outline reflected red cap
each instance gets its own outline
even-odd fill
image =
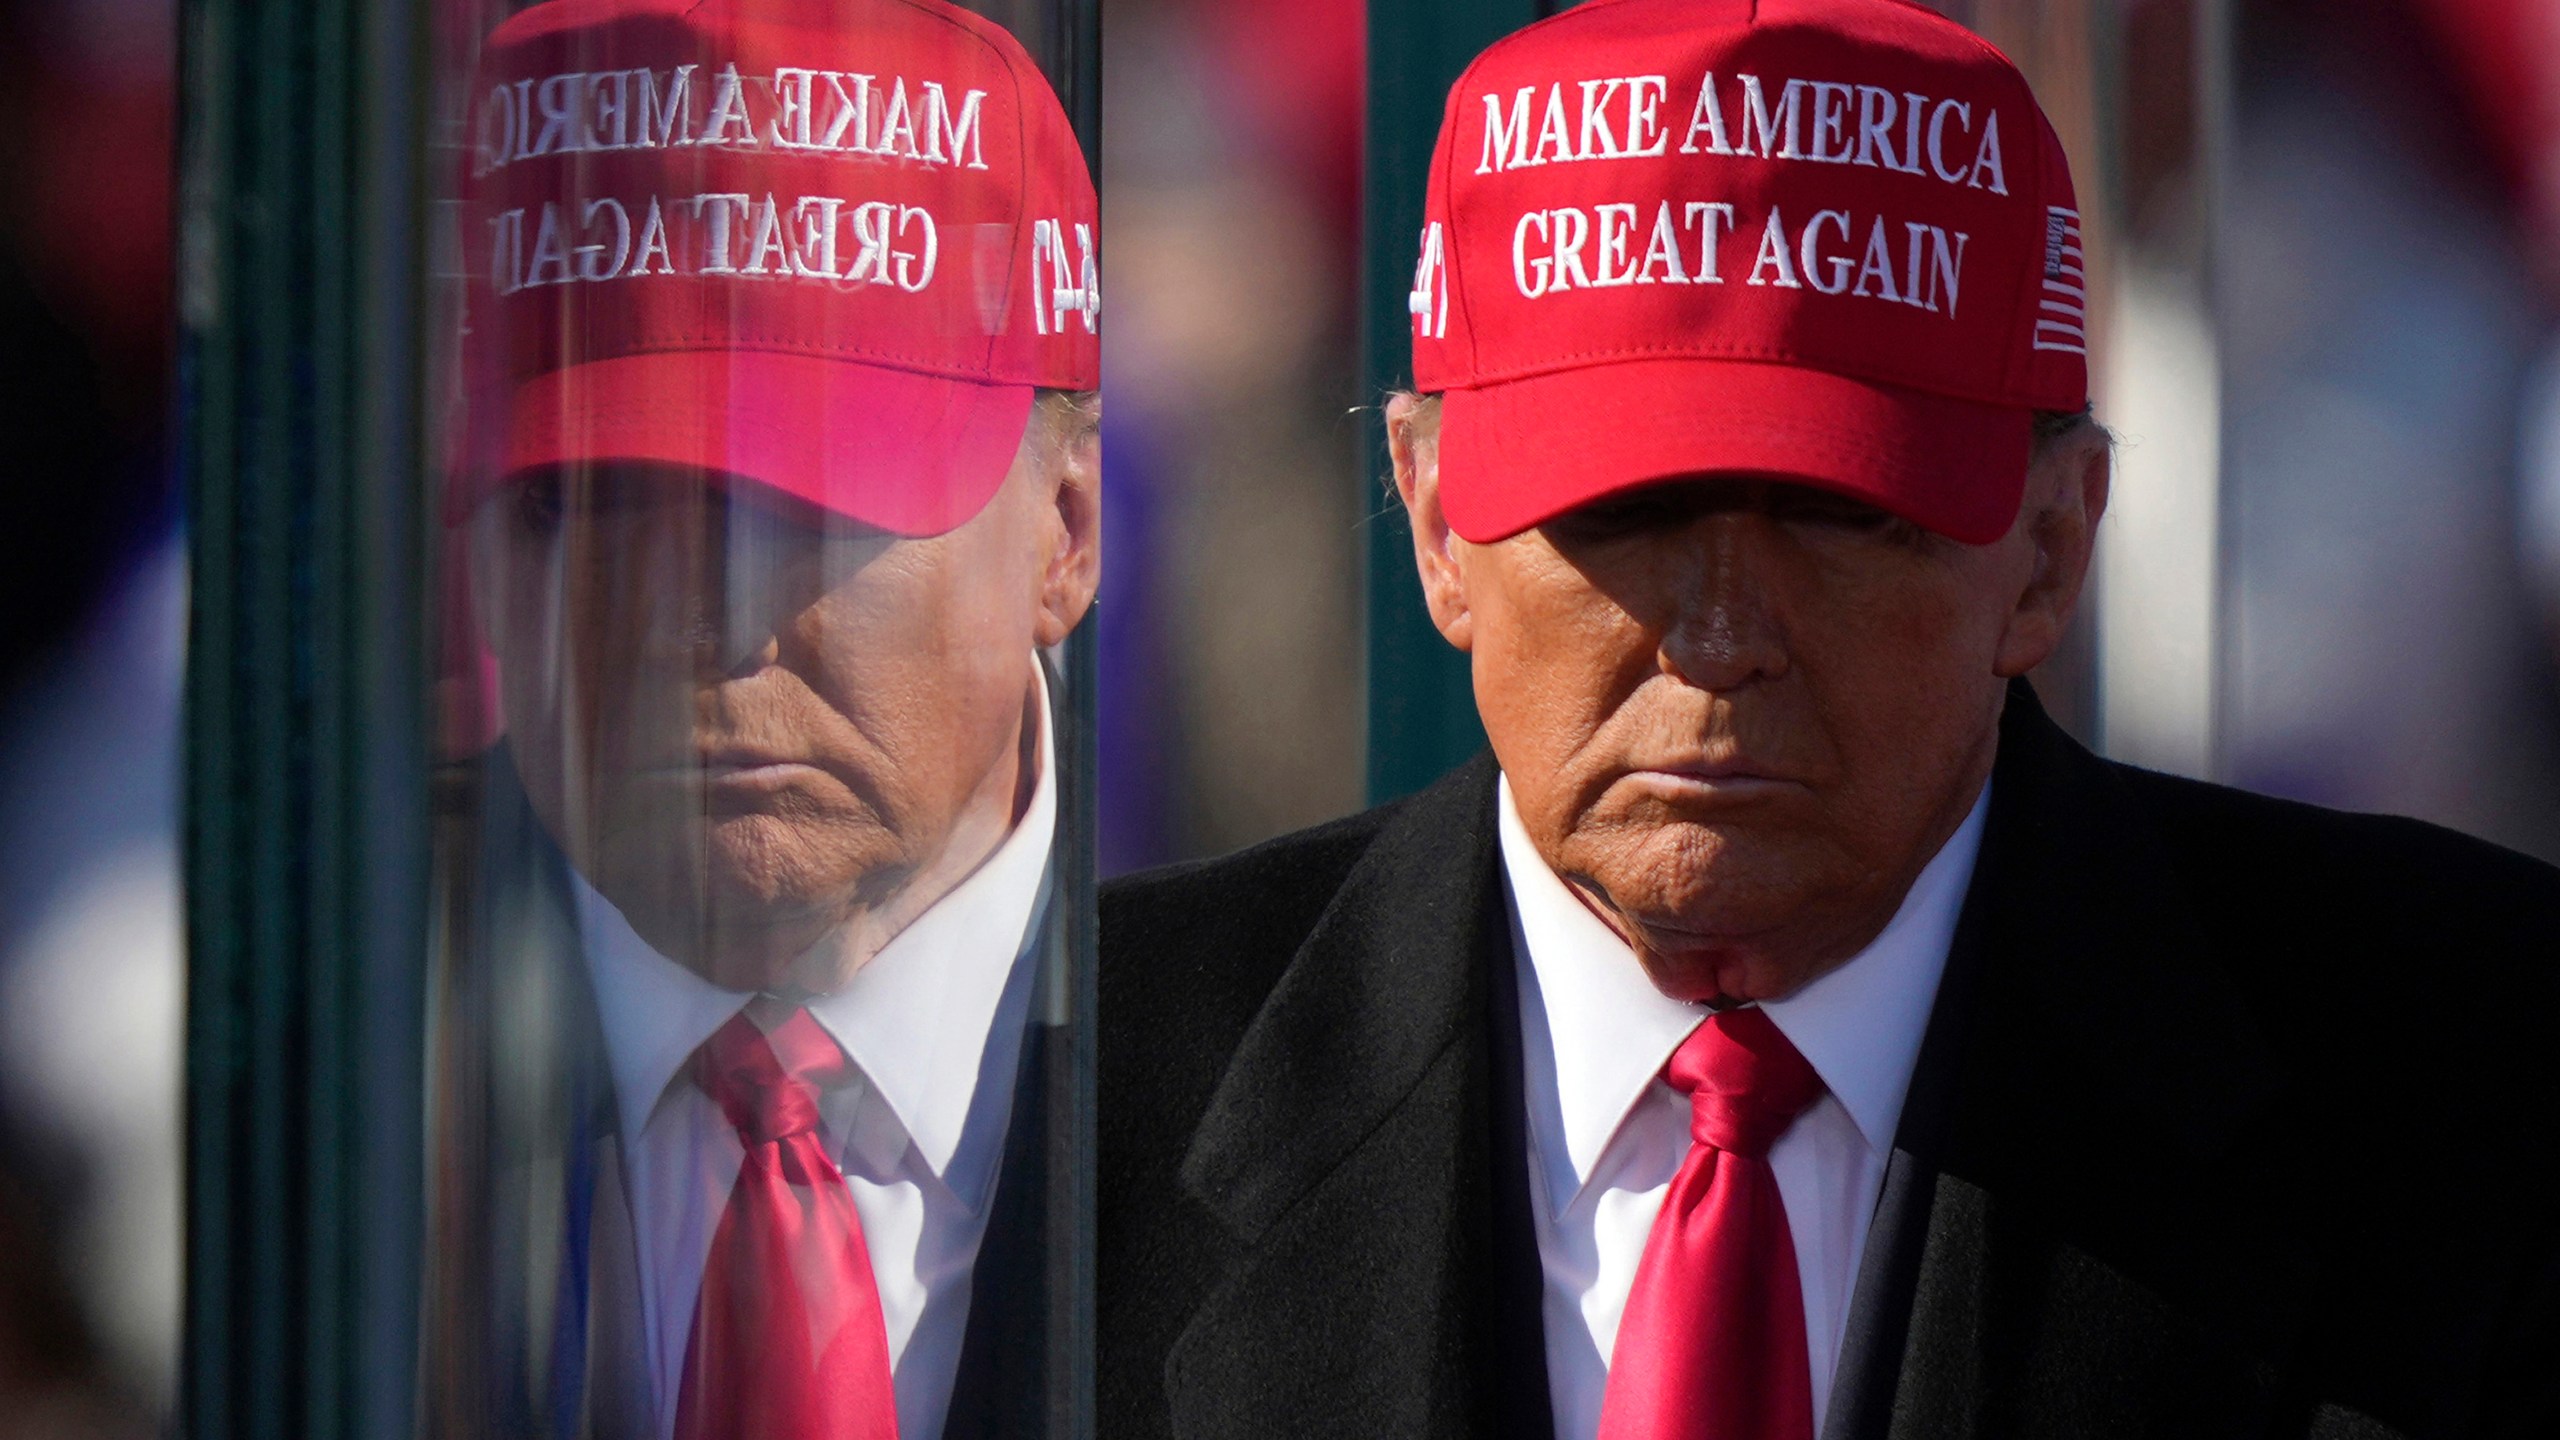
[[[1099,385],[1096,197],[1086,162],[1051,86],[1008,32],[943,0],[545,0],[511,17],[487,39],[472,100],[460,244],[467,271],[465,378],[473,417],[447,507],[454,518],[526,472],[573,462],[653,462],[740,476],[900,535],[939,534],[974,516],[999,487],[1020,442],[1036,388],[1091,389]]]
[[[1998,50],[1953,22],[1904,0],[1596,0],[1523,29],[1486,50],[1453,87],[1434,156],[1412,304],[1416,387],[1445,397],[1439,457],[1443,511],[1463,538],[1497,540],[1614,492],[1681,475],[1753,472],[1852,494],[1953,539],[1986,544],[2010,528],[2022,496],[2035,409],[2079,409],[2087,399],[2081,230],[2065,153],[2021,75]]]

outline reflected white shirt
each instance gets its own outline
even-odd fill
[[[1588,1440],[1597,1432],[1611,1353],[1634,1275],[1667,1188],[1690,1146],[1690,1104],[1659,1077],[1672,1052],[1710,1012],[1656,991],[1626,944],[1542,861],[1519,820],[1507,778],[1499,784],[1498,826],[1518,966],[1532,1212],[1545,1284],[1542,1318],[1556,1434],[1563,1440]],[[1861,954],[1764,1010],[1821,1076],[1828,1090],[1773,1146],[1769,1158],[1785,1207],[1803,1291],[1816,1434],[1821,1433],[1856,1276],[1902,1108],[1976,856],[1988,800],[1987,786],[1962,825],[1923,870],[1890,923]]]
[[[1029,811],[979,868],[901,931],[838,992],[808,1002],[809,1013],[844,1047],[860,1078],[822,1097],[822,1137],[846,1174],[882,1302],[902,1437],[938,1437],[947,1414],[968,1317],[970,1282],[1001,1158],[1035,966],[1028,962],[1046,905],[1056,807],[1045,679],[1040,680],[1040,769]],[[753,996],[719,988],[647,946],[608,900],[574,879],[584,954],[598,1002],[619,1110],[625,1180],[640,1257],[642,1319],[658,1434],[671,1437],[695,1303],[713,1235],[743,1162],[742,1144],[719,1108],[682,1073],[697,1048]]]

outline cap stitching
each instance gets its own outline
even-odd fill
[[[1944,479],[1943,472],[1911,464],[1901,452],[1872,443],[1845,431],[1799,424],[1780,424],[1766,427],[1765,434],[1784,443],[1810,439],[1831,443],[1835,455],[1856,463],[1874,466],[1880,473],[1877,478],[1888,483],[1905,483],[1916,480],[1936,488],[1943,497],[1961,494],[1959,487],[1935,485]],[[1637,488],[1688,473],[1725,473],[1725,468],[1709,471],[1631,466],[1625,480],[1611,480],[1591,498]],[[1838,477],[1824,476],[1808,465],[1728,467],[1738,473],[1764,473],[1805,477],[1840,485]],[[1550,519],[1574,507],[1570,504],[1544,513]],[[1469,489],[1463,469],[1458,476],[1460,492]],[[2018,472],[2023,480],[2024,463]]]
[[[1981,391],[1949,389],[1938,379],[1916,380],[1904,372],[1881,369],[1852,371],[1831,362],[1786,349],[1739,344],[1711,348],[1695,344],[1676,345],[1618,345],[1560,356],[1528,366],[1478,375],[1467,382],[1445,385],[1444,391],[1481,389],[1620,362],[1659,359],[1736,360],[1773,363],[1813,370],[1841,378],[1896,385],[1929,393],[1987,404],[2036,408],[2038,401],[2011,395],[1992,397]]]
[[[2013,386],[2023,388],[2033,375],[2034,352],[2031,347],[2022,345],[2027,309],[2041,288],[2042,250],[2034,250],[2035,260],[2015,278],[2003,339],[2008,345],[2005,367]],[[2057,152],[2061,146],[2059,133],[2050,123],[2022,72],[2016,72],[2018,87],[2026,99],[2028,115],[2037,122],[2032,135],[2036,151],[2033,177],[2020,189],[2031,202],[2031,213],[2049,223],[2050,213],[2047,189],[2045,143],[2048,136]]]
[[[1019,243],[1025,229],[1022,221],[1029,203],[1033,174],[1029,122],[1029,108],[1025,101],[1022,81],[1007,53],[978,27],[995,23],[964,9],[953,7],[949,13],[941,13],[914,0],[900,0],[908,9],[940,21],[970,36],[993,58],[1000,70],[1013,85],[1013,109],[1016,122],[1016,153],[1022,160],[1022,183],[1018,187],[1015,229],[1017,243],[1009,247],[1006,291],[1008,299],[1012,296],[1015,267],[1021,263],[1023,246]],[[992,364],[996,346],[996,335],[989,334],[981,351],[983,363]],[[1026,49],[1022,51],[1023,59],[1037,69],[1037,62],[1031,60]],[[959,20],[955,16],[965,16],[976,25]],[[1078,164],[1083,162],[1079,145]],[[1014,317],[1008,314],[1006,320],[1010,324]]]
[[[1952,30],[1984,54],[1997,61],[2013,79],[2031,117],[2038,119],[2038,149],[2044,134],[2050,131],[2055,149],[2061,153],[2067,171],[2068,153],[2034,93],[2034,88],[2014,59],[1974,30],[1914,0],[1894,0],[1898,4],[1929,17]],[[2015,281],[2003,337],[2008,342],[2002,368],[2004,378],[2012,388],[2027,389],[2035,375],[2034,350],[2016,344],[2025,304],[2037,286],[2033,269]],[[2049,202],[2041,152],[2031,182],[2035,212],[2041,213]]]
[[[1788,438],[1813,437],[1839,441],[1843,450],[1860,458],[1882,462],[1901,473],[1913,475],[1932,475],[1936,472],[1926,467],[1912,465],[1902,458],[1903,452],[1871,441],[1845,428],[1837,428],[1794,420],[1780,420],[1767,422],[1755,421],[1750,428],[1753,433],[1766,432]]]
[[[716,354],[742,352],[871,363],[944,379],[991,384],[1033,384],[1038,382],[997,379],[982,373],[985,365],[975,370],[910,354],[850,347],[822,348],[771,336],[751,335],[723,335],[715,337],[680,337],[615,349],[613,353],[587,356],[564,365],[546,366],[522,372],[517,382],[593,364],[644,355]],[[517,375],[513,366],[500,369],[500,375]]]
[[[1494,57],[1532,34],[1605,9],[1605,3],[1589,3],[1550,14],[1497,38],[1469,61],[1452,83],[1444,106],[1444,119],[1440,134],[1452,142],[1438,158],[1442,167],[1454,167],[1456,122],[1468,83]],[[1443,282],[1459,296],[1459,306],[1465,325],[1469,355],[1468,370],[1481,367],[1481,341],[1473,312],[1471,289],[1459,283],[1462,275],[1458,245],[1449,244],[1443,259],[1450,271]],[[1425,227],[1430,223],[1429,202],[1431,170],[1426,168],[1424,218]],[[1449,175],[1442,173],[1440,191],[1445,203],[1450,199]],[[1441,149],[1435,138],[1435,153]],[[1438,338],[1445,347],[1445,336]]]
[[[1456,242],[1455,208],[1452,193],[1457,118],[1463,113],[1462,101],[1466,82],[1475,72],[1482,56],[1453,83],[1442,131],[1451,141],[1439,158],[1442,168],[1436,188],[1426,181],[1425,228],[1434,222],[1429,212],[1429,190],[1438,188],[1444,207],[1449,210],[1442,260],[1448,271],[1442,278],[1443,290],[1458,297],[1469,355],[1468,369],[1481,366],[1481,332],[1474,315],[1472,286],[1465,284],[1462,249]],[[1434,337],[1445,345],[1445,334]]]

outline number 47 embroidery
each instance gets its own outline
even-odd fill
[[[1417,338],[1436,339],[1445,338],[1447,292],[1443,230],[1439,221],[1428,223],[1423,232],[1413,289],[1408,298],[1408,308],[1414,319]]]
[[[1071,261],[1067,244],[1068,225],[1054,218],[1035,221],[1032,238],[1032,297],[1037,333],[1044,335],[1064,333],[1070,315],[1076,318],[1088,334],[1098,329],[1100,292],[1092,226],[1080,221],[1072,226],[1081,261]]]

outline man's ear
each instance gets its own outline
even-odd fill
[[[1455,547],[1461,543],[1450,529],[1440,506],[1437,427],[1420,421],[1419,414],[1425,402],[1409,393],[1391,397],[1385,411],[1395,485],[1408,515],[1424,597],[1435,626],[1452,645],[1464,652],[1472,647],[1472,621]]]
[[[1043,648],[1062,642],[1086,614],[1096,595],[1100,574],[1101,478],[1098,400],[1064,401],[1040,401],[1031,422],[1033,427],[1054,427],[1054,435],[1044,436],[1054,520],[1043,527],[1048,536],[1034,634],[1036,643]]]
[[[2010,541],[2031,547],[2032,559],[2026,582],[2013,607],[1995,659],[1995,673],[2004,678],[2025,674],[2052,654],[2067,633],[2092,562],[2097,530],[2109,497],[2112,463],[2112,440],[2101,427],[2086,424],[2053,444],[2036,462],[2030,475],[2018,528]]]

